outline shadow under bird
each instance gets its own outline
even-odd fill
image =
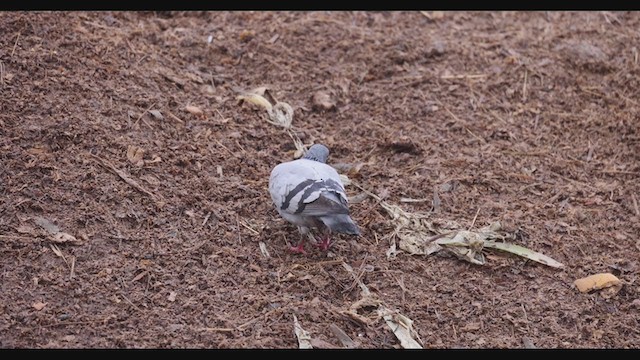
[[[269,191],[274,204],[279,214],[289,222],[297,226],[301,235],[301,239],[297,245],[290,248],[293,253],[305,253],[304,246],[305,236],[313,240],[322,250],[327,251],[332,244],[330,236],[332,232],[356,235],[360,234],[358,227],[350,216],[347,197],[343,184],[337,171],[332,167],[326,164],[329,154],[329,149],[321,144],[313,144],[302,158],[277,165],[272,170],[269,181]],[[311,229],[320,230],[322,239],[317,243],[311,233]]]

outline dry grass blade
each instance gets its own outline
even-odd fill
[[[52,235],[56,234],[60,231],[58,227],[50,221],[48,219],[38,216],[34,218],[34,222]]]
[[[478,265],[485,265],[486,260],[482,251],[486,234],[477,233],[463,230],[464,231],[459,231],[452,237],[444,237],[435,241],[436,244],[443,247],[461,259],[465,260]]]
[[[291,131],[291,129],[287,129],[287,134],[289,135],[293,142],[295,147],[296,147],[296,151],[294,155],[294,158],[298,158],[302,156],[305,153],[306,149],[303,143],[298,136],[298,135]]]
[[[501,242],[489,241],[484,241],[484,248],[491,248],[509,252],[516,255],[556,268],[560,268],[564,266],[563,264],[545,255],[521,246],[519,245]]]
[[[378,307],[378,313],[385,321],[394,334],[398,339],[402,347],[406,349],[422,349],[423,347],[414,338],[415,331],[412,325],[413,321],[407,317],[401,314],[391,312],[383,306]]]
[[[264,242],[260,241],[259,243],[259,247],[262,254],[265,258],[270,258],[270,254],[267,249],[266,245]]]
[[[293,315],[294,325],[294,332],[298,340],[299,348],[302,349],[313,349],[313,346],[311,344],[311,337],[309,333],[301,327],[295,314]]]
[[[330,331],[334,334],[343,345],[346,348],[352,349],[353,348],[357,348],[357,344],[341,329],[336,325],[332,323],[329,327]]]
[[[93,154],[90,154],[99,164],[111,171],[120,177],[124,181],[128,184],[133,187],[137,190],[151,197],[154,201],[158,207],[162,207],[163,203],[158,196],[146,189],[137,182],[128,176],[121,170],[117,168],[109,162]]]
[[[50,244],[50,246],[55,255],[61,258],[67,263],[67,261],[64,255],[60,249],[54,244]]]
[[[39,216],[34,218],[34,222],[39,226],[49,233],[49,239],[56,243],[69,243],[77,245],[81,243],[79,240],[72,235],[61,231],[57,226],[47,219]]]

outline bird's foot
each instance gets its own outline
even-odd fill
[[[292,253],[303,254],[307,254],[305,250],[304,249],[304,242],[302,241],[295,246],[290,246],[290,248],[289,248]]]
[[[323,237],[322,240],[315,244],[317,245],[320,249],[326,252],[327,251],[328,251],[332,244],[331,239],[329,236],[325,236],[327,237]]]

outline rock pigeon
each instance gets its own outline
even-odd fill
[[[326,163],[330,150],[322,144],[313,144],[302,158],[277,165],[272,170],[269,181],[269,191],[274,204],[279,214],[289,222],[297,226],[302,237],[297,246],[292,246],[291,251],[297,253],[305,253],[304,246],[304,236],[312,237],[309,230],[316,229],[324,233],[321,242],[317,244],[322,250],[327,251],[331,245],[330,234],[333,232],[360,235],[359,229],[350,216],[347,196],[342,182],[337,171]]]

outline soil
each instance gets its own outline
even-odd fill
[[[412,320],[413,336],[423,348],[634,348],[640,344],[640,290],[638,286],[640,239],[640,68],[638,64],[640,13],[634,12],[6,12],[0,13],[0,226],[0,348],[298,348],[293,316],[318,348],[401,348],[401,343],[377,310],[382,307]],[[307,246],[308,255],[292,254],[287,246],[300,238],[296,228],[278,216],[267,189],[270,170],[280,162],[295,159],[294,136],[308,146],[319,141],[331,149],[329,164],[359,164],[347,188],[352,216],[362,231],[360,238],[340,234],[328,253]],[[518,256],[486,251],[486,265],[475,265],[443,251],[427,256],[389,250],[397,243],[396,222],[375,198],[365,196],[359,186],[408,212],[424,214],[432,222],[455,222],[473,231],[498,221],[514,243],[542,253],[564,264],[559,270]],[[239,92],[262,86],[294,109],[291,132],[269,122],[265,109],[237,99]],[[623,281],[619,291],[578,292],[573,281],[596,273],[611,273]]]

